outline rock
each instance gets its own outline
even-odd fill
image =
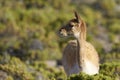
[[[0,80],[6,80],[7,78],[7,73],[1,70],[0,71]]]

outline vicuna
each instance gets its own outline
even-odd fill
[[[59,34],[60,36],[67,37],[72,36],[77,40],[71,41],[70,41],[66,47],[63,52],[63,56],[62,61],[64,69],[67,75],[68,76],[72,74],[78,74],[79,72],[83,72],[87,74],[92,75],[99,73],[99,58],[97,52],[93,46],[93,45],[86,41],[86,25],[84,21],[80,18],[76,12],[75,13],[75,18],[70,20],[66,25],[61,28],[60,27]]]

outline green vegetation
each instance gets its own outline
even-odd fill
[[[120,43],[120,11],[119,7],[120,5],[120,1],[118,0],[77,0],[63,0],[9,0],[0,0],[0,79],[5,80],[66,80],[64,79],[71,80],[76,80],[80,79],[87,80],[119,80],[120,78]],[[83,73],[81,73],[77,75],[71,75],[68,79],[66,76],[62,68],[57,66],[51,67],[47,66],[45,62],[47,60],[56,60],[54,61],[60,60],[62,55],[62,51],[66,44],[67,40],[62,39],[58,37],[57,32],[60,27],[61,26],[65,24],[70,19],[74,17],[73,12],[75,9],[85,21],[87,25],[87,40],[93,44],[97,50],[100,56],[101,67],[100,70],[100,74],[99,74],[92,76],[87,75]],[[110,63],[113,62],[115,63]]]

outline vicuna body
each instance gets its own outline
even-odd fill
[[[76,40],[72,41],[70,41],[66,47],[63,52],[63,56],[62,60],[63,66],[65,71],[68,76],[72,74],[76,74],[80,72],[83,72],[87,74],[92,75],[97,74],[99,71],[99,58],[97,52],[94,47],[90,43],[86,41],[86,26],[85,22],[81,19],[79,17],[75,11],[75,19],[70,20],[67,25],[63,26],[59,31],[59,34],[62,36],[66,37],[71,36],[75,37]]]

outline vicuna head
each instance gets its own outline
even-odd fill
[[[78,12],[74,12],[75,18],[70,20],[68,23],[59,30],[59,34],[64,37],[67,37],[72,36],[76,38],[80,38],[80,37],[85,40],[86,38],[86,26],[85,22],[81,19],[77,13]]]

